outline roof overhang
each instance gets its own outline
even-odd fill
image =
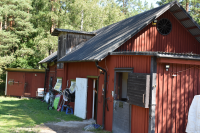
[[[166,58],[181,59],[192,60],[196,60],[200,61],[200,55],[196,54],[188,53],[175,53],[159,52],[134,52],[128,51],[124,51],[122,52],[111,52],[110,55],[137,55],[152,56],[156,56],[158,58]]]
[[[196,22],[183,7],[177,2],[174,6],[169,9],[169,10],[177,19],[194,37],[198,40],[199,43],[200,41],[200,27]]]
[[[7,68],[4,70],[14,72],[35,72],[44,73],[45,71],[45,69],[29,69],[15,68]]]
[[[55,28],[51,35],[54,36],[58,36],[61,32],[70,33],[79,34],[92,35],[92,36],[97,35],[93,32],[79,31],[71,30],[67,29],[63,29]]]

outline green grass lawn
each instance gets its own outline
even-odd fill
[[[33,127],[36,125],[37,125],[48,122],[57,122],[62,120],[69,121],[81,121],[82,119],[77,117],[73,115],[66,115],[65,112],[59,112],[54,109],[52,110],[47,110],[48,104],[44,102],[42,102],[38,99],[22,99],[10,97],[2,97],[4,96],[0,97],[0,132],[5,133],[9,132],[14,132],[16,128],[20,127],[29,128]]]

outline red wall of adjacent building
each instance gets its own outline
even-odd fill
[[[189,108],[193,99],[195,95],[199,95],[200,93],[200,66],[196,65],[192,65],[193,60],[192,62],[191,60],[191,65],[181,64],[160,63],[157,64],[157,78],[156,99],[156,118],[155,125],[156,129],[155,133],[181,133],[185,132],[186,127],[187,123],[188,115]],[[169,71],[166,71],[165,66],[167,64],[171,65],[170,66]],[[178,75],[176,76],[172,76],[172,73]],[[178,72],[180,73],[175,73]]]
[[[184,53],[193,53],[200,54],[200,47],[199,43],[195,38],[170,12],[171,11],[167,11],[167,12],[160,16],[157,20],[161,19],[162,18],[166,18],[170,20],[172,24],[172,30],[168,35],[164,36],[160,34],[157,30],[157,27],[150,24],[130,39],[123,45],[116,50],[117,51],[160,51],[165,52]]]
[[[26,93],[31,93],[30,97],[36,97],[36,94],[37,88],[44,88],[44,85],[45,73],[31,72],[12,72],[8,71],[7,80],[7,95],[12,96],[23,96],[24,94],[24,88],[25,82],[28,83],[26,89],[28,92]],[[14,79],[15,82],[18,82],[19,80],[19,85],[18,83],[14,83],[14,85],[9,85],[8,83],[9,79]]]

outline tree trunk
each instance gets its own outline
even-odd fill
[[[2,30],[2,22],[0,22],[0,30]]]
[[[7,28],[7,15],[5,15],[5,22],[4,27],[6,31]]]
[[[56,23],[53,18],[51,18],[51,22],[52,24],[50,30],[50,34],[53,32],[56,26],[56,24],[54,23]],[[53,8],[53,3],[51,6],[51,11],[54,12],[55,10],[54,6]],[[56,2],[56,0],[51,0],[51,2]]]
[[[13,20],[11,20],[10,19],[12,19],[12,16],[9,16],[9,24],[10,29],[12,30],[13,24]]]
[[[189,0],[186,0],[186,10],[188,13],[189,9]]]
[[[83,26],[84,20],[83,22],[84,15],[84,11],[82,9],[81,14],[81,31],[83,31]]]

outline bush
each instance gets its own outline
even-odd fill
[[[6,75],[4,71],[2,74],[1,72],[0,79],[0,96],[5,95],[5,89]]]

